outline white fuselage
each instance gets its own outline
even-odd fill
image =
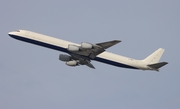
[[[27,42],[42,46],[56,50],[68,53],[67,48],[69,44],[78,45],[79,47],[79,44],[74,43],[67,41],[55,38],[41,34],[29,31],[23,30],[17,30],[19,31],[9,32],[9,34],[10,36],[16,39]],[[120,67],[135,69],[150,70],[150,69],[147,65],[147,63],[141,60],[137,60],[130,58],[126,57],[111,53],[105,51],[105,52],[102,53],[98,55],[94,58],[94,60],[108,64]]]

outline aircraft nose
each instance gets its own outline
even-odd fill
[[[20,33],[20,30],[16,30],[16,31],[9,32],[8,35],[11,36],[18,34],[19,31]]]
[[[13,33],[14,32],[9,32],[8,34],[10,37]]]
[[[11,38],[13,36],[14,32],[9,32],[8,34]]]
[[[13,31],[14,32],[9,32],[8,34],[10,37],[15,38],[16,35],[17,37],[17,33]]]

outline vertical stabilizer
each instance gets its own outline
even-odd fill
[[[160,48],[154,52],[146,58],[142,61],[144,61],[148,64],[153,64],[158,63],[161,57],[165,50],[162,48]]]

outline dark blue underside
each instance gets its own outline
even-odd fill
[[[34,44],[45,47],[56,50],[68,53],[70,53],[67,49],[54,45],[38,41],[32,39],[24,38],[26,37],[21,37],[14,35],[10,35],[11,37],[16,39],[19,40]],[[112,65],[119,67],[127,68],[134,69],[139,69],[137,68],[123,64],[109,60],[103,58],[97,57],[96,56],[94,60],[104,63]]]

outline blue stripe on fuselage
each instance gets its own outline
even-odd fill
[[[94,60],[104,63],[109,64],[114,66],[126,68],[133,69],[139,69],[135,67],[134,67],[124,64],[113,61],[103,58],[97,57],[96,56]]]
[[[65,48],[54,45],[43,42],[42,42],[35,40],[19,36],[13,35],[8,35],[12,37],[12,38],[16,38],[15,39],[23,41],[34,44],[45,47],[56,50],[68,53],[71,53]],[[131,66],[116,62],[106,59],[98,57],[97,58],[96,56],[94,60],[104,63],[112,65],[119,67],[127,68],[134,69],[139,69]],[[86,58],[88,58],[87,56]]]
[[[42,42],[35,40],[23,37],[14,35],[10,35],[11,37],[16,39],[19,40],[23,41],[34,44],[45,47],[56,50],[61,51],[68,53],[69,51],[67,49],[57,46],[43,42]]]

